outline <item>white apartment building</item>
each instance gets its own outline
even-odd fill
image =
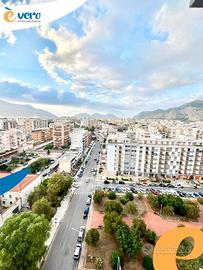
[[[179,176],[203,176],[203,141],[185,141],[166,139],[157,140],[153,139],[134,140],[132,138],[128,138],[127,134],[122,134],[118,135],[110,135],[107,139],[107,163],[106,168],[107,176],[125,175],[140,176],[166,176],[170,177]]]
[[[11,130],[1,131],[0,132],[0,151],[8,151],[12,149],[16,149],[18,148],[25,147],[26,145],[26,136],[23,131],[24,130],[16,129],[9,129]]]
[[[91,133],[84,129],[80,128],[74,128],[71,134],[70,133],[71,143],[71,149],[78,149],[78,148],[82,150],[82,152],[84,151],[86,147],[88,147],[91,141]]]
[[[0,130],[3,131],[9,130],[13,128],[16,128],[17,124],[16,120],[12,119],[2,118],[0,118]]]
[[[48,121],[47,119],[35,118],[28,118],[30,119],[25,119],[24,123],[25,129],[27,133],[27,134],[31,134],[33,130],[34,131],[46,129],[48,129]]]

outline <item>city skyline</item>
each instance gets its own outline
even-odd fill
[[[90,0],[80,9],[48,26],[44,26],[38,29],[23,30],[12,33],[0,33],[0,99],[21,104],[29,104],[37,108],[44,109],[59,116],[66,115],[72,115],[82,112],[93,113],[97,112],[104,113],[112,113],[120,116],[133,116],[142,111],[160,108],[165,109],[183,104],[192,100],[203,98],[202,85],[202,62],[201,45],[201,35],[198,27],[202,21],[202,10],[190,9],[188,1],[164,1],[160,0],[155,3],[147,0],[141,2],[129,1],[125,5],[122,1]]]

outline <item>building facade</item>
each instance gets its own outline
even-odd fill
[[[134,141],[123,134],[122,136],[118,136],[112,135],[107,138],[107,162],[106,167],[107,175],[121,175],[144,176],[162,176],[166,177],[185,176],[192,176],[203,175],[203,141],[185,141],[164,139],[158,140],[146,139]]]
[[[70,133],[71,129],[69,123],[67,122],[56,122],[52,125],[53,129],[53,137],[54,147],[60,148],[69,144],[70,142]]]

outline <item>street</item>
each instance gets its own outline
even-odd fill
[[[92,176],[91,169],[97,166],[94,158],[98,157],[99,147],[100,149],[100,144],[97,140],[92,151],[92,153],[83,173],[83,177],[78,179],[80,187],[76,189],[75,193],[66,212],[58,231],[58,232],[51,246],[46,259],[42,267],[43,270],[72,270],[77,269],[78,262],[74,262],[73,257],[74,250],[77,242],[78,233],[77,230],[85,223],[83,219],[83,212],[85,207],[88,194],[93,192],[95,185],[94,177]],[[90,178],[90,182],[86,183],[86,178]]]

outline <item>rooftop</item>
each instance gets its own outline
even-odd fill
[[[25,188],[31,183],[39,176],[35,174],[28,174],[20,183],[10,190],[8,191],[11,192],[19,192],[23,190]],[[7,176],[11,174],[5,172],[1,172],[0,174],[0,178],[6,177]]]

